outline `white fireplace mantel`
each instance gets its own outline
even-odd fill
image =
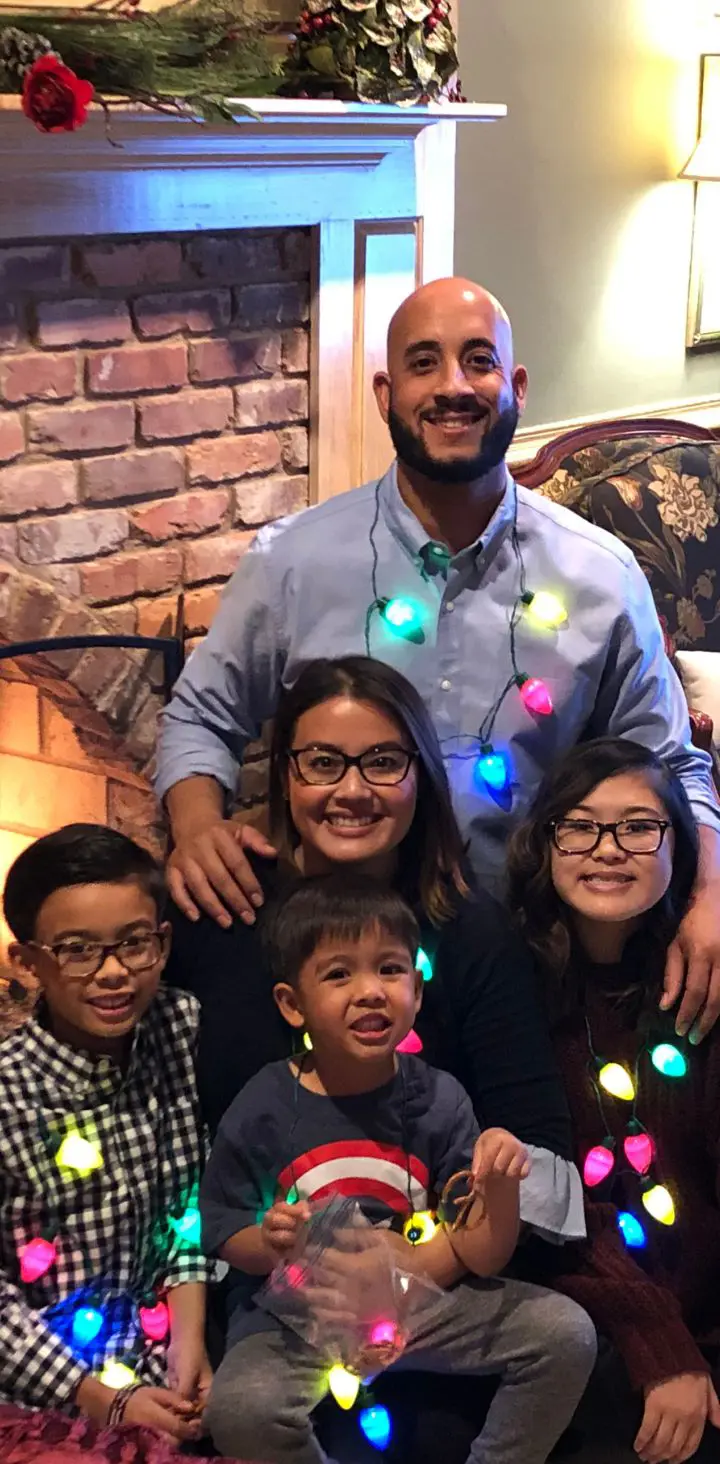
[[[260,120],[239,116],[237,125],[219,128],[134,108],[113,111],[112,134],[119,147],[108,143],[102,112],[94,108],[85,126],[73,133],[42,135],[23,116],[16,97],[0,97],[0,243],[100,235],[129,235],[276,227],[312,227],[316,243],[312,340],[312,480],[314,497],[322,499],[380,471],[389,459],[389,444],[368,393],[372,372],[382,363],[386,325],[397,304],[418,283],[453,272],[456,125],[500,120],[507,114],[503,104],[435,105],[411,108],[270,98],[249,100]]]

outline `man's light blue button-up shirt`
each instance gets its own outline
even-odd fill
[[[471,859],[482,882],[491,886],[502,877],[507,836],[530,805],[543,773],[564,751],[582,739],[608,734],[634,738],[668,760],[682,779],[699,822],[720,829],[709,756],[692,746],[685,697],[668,659],[649,586],[632,553],[619,540],[509,479],[505,496],[480,540],[451,558],[445,574],[422,576],[427,534],[400,497],[394,466],[384,478],[262,529],[229,583],[209,634],[191,656],[162,719],[156,788],[161,795],[182,778],[205,773],[233,792],[244,748],[274,711],[281,685],[291,684],[308,659],[365,652],[365,618],[373,599],[371,530],[376,514],[377,594],[408,597],[421,608],[424,642],[418,645],[394,636],[377,613],[370,618],[370,652],[403,672],[420,691],[432,715],[442,746],[459,821],[470,841]],[[528,590],[556,593],[567,609],[567,621],[556,629],[541,628],[524,612],[516,634],[519,671],[544,680],[555,707],[551,716],[531,716],[514,686],[502,704],[493,729],[492,744],[508,753],[512,770],[512,808],[496,800],[477,778],[478,730],[512,674],[509,622],[520,591],[520,570],[511,535],[515,518]]]

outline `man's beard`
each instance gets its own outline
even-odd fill
[[[512,404],[503,410],[485,434],[476,456],[439,459],[429,453],[422,440],[398,415],[390,402],[388,425],[393,444],[399,461],[408,468],[421,474],[431,481],[446,484],[458,484],[472,482],[484,476],[503,462],[515,435],[519,418],[519,407],[514,399]]]

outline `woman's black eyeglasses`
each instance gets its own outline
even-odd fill
[[[350,767],[357,767],[364,780],[372,786],[391,786],[399,784],[405,779],[417,753],[395,744],[379,745],[368,749],[358,756],[349,756],[337,748],[320,744],[312,744],[305,747],[288,750],[288,756],[300,781],[313,786],[332,786],[340,783]]]
[[[611,833],[618,848],[624,852],[636,854],[654,854],[660,849],[667,829],[671,826],[670,821],[650,818],[629,818],[611,823],[601,823],[594,820],[564,819],[554,820],[546,827],[558,851],[569,854],[588,854],[596,850],[606,832]]]

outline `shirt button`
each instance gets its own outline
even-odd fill
[[[449,601],[443,605],[443,613],[448,614],[453,613],[455,606],[454,601]]]
[[[446,692],[450,691],[452,688],[452,683],[450,679],[445,678],[440,681],[440,689]]]

